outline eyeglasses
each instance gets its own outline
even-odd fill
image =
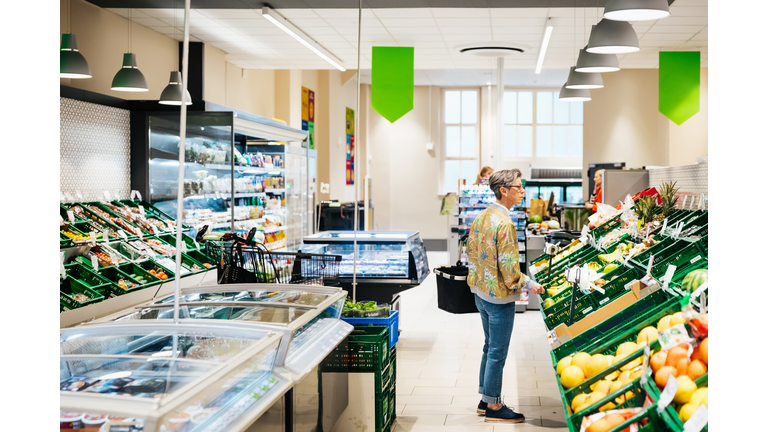
[[[512,188],[516,189],[520,192],[524,192],[525,189],[524,186],[520,185],[513,185],[507,188],[507,189],[511,190]]]

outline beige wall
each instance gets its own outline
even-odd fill
[[[225,59],[225,52],[209,44],[204,44],[204,89],[204,100],[226,106],[226,94],[227,63]]]
[[[626,69],[618,72],[602,74],[605,88],[591,91],[592,101],[584,103],[584,162],[583,179],[586,185],[588,163],[626,162],[628,168],[639,168],[643,166],[674,166],[694,164],[696,156],[707,156],[707,123],[708,119],[707,100],[707,69],[702,69],[701,111],[679,126],[658,111],[658,69]],[[590,192],[585,188],[584,193],[586,199]]]
[[[132,52],[136,54],[138,66],[147,80],[149,91],[137,93],[129,92],[119,92],[110,90],[112,80],[121,67],[123,55],[128,51],[128,20],[83,0],[71,0],[71,32],[76,35],[79,50],[87,60],[91,69],[92,79],[83,79],[61,80],[61,84],[69,86],[125,99],[138,100],[157,100],[169,81],[170,72],[177,69],[177,42],[161,34],[135,23],[132,27]],[[67,1],[60,0],[61,33],[66,32]]]

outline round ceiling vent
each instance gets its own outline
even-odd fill
[[[493,41],[489,42],[477,42],[459,45],[454,48],[461,54],[468,55],[486,57],[500,57],[523,53],[531,49],[529,46],[521,44]]]

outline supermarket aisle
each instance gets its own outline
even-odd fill
[[[436,300],[436,280],[433,272],[421,286],[402,294],[400,327],[402,331],[397,347],[397,418],[393,431],[432,432],[446,431],[489,432],[518,430],[533,431],[567,431],[561,402],[544,335],[545,328],[539,314],[534,310],[516,314],[511,347],[504,374],[503,396],[507,405],[524,414],[527,421],[513,425],[495,425],[486,423],[474,412],[481,397],[477,393],[477,378],[483,343],[483,332],[478,314],[454,315],[438,310]],[[447,263],[448,253],[428,253],[430,268]]]

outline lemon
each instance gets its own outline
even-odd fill
[[[605,393],[605,394],[609,393],[609,389],[612,383],[610,382],[612,381],[603,380],[598,382],[594,390],[596,392]]]
[[[683,404],[687,404],[691,399],[693,394],[697,389],[696,384],[688,376],[684,375],[677,378],[678,386],[677,390],[673,399],[674,402]]]
[[[697,406],[703,403],[708,406],[708,387],[702,387],[694,392],[691,397],[691,399],[689,403]]]
[[[637,344],[633,342],[625,342],[620,345],[617,351],[617,356],[624,354],[628,355],[636,351],[638,348]]]
[[[571,404],[571,408],[572,408],[574,413],[580,411],[576,408],[578,408],[582,405],[583,405],[588,396],[586,393],[581,393],[574,398]]]
[[[571,356],[567,356],[559,361],[556,368],[558,375],[561,375],[563,370],[567,367],[572,365],[571,364],[572,358]]]
[[[585,379],[583,371],[579,367],[575,366],[567,366],[563,371],[561,375],[561,383],[564,388],[568,389],[576,386],[582,383]]]
[[[586,373],[586,367],[587,363],[591,360],[591,356],[585,352],[580,352],[576,354],[572,358],[571,365],[574,366],[579,367],[582,371]]]
[[[699,407],[699,405],[695,405],[691,403],[687,403],[680,408],[679,415],[683,423],[687,422],[690,418],[697,410]]]
[[[545,309],[550,307],[554,305],[555,303],[553,299],[549,298],[547,298],[543,303],[543,305]]]

